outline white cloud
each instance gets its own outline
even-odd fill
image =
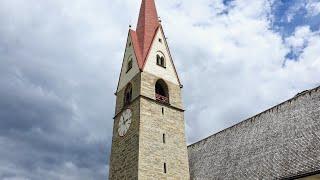
[[[52,177],[52,179],[89,179],[94,176],[106,176],[108,169],[106,162],[108,154],[100,152],[110,151],[113,112],[115,103],[114,92],[118,78],[129,23],[135,26],[140,1],[125,0],[107,1],[95,0],[89,1],[85,0],[71,1],[58,0],[54,1],[34,1],[5,0],[0,2],[0,45],[0,73],[7,76],[0,76],[1,89],[19,93],[23,100],[30,99],[36,102],[47,99],[56,104],[65,104],[69,117],[55,113],[63,123],[51,122],[49,117],[42,122],[50,121],[50,126],[59,129],[54,133],[34,128],[29,132],[20,132],[20,136],[34,134],[49,140],[65,148],[60,157],[54,153],[53,159],[60,158],[51,167],[46,157],[52,158],[47,148],[31,147],[27,153],[33,152],[50,167],[41,166],[30,175],[21,162],[24,158],[12,150],[21,147],[16,141],[9,141],[17,144],[10,146],[1,146],[0,153],[17,158],[11,165],[0,165],[0,170],[22,177]],[[268,17],[271,12],[269,0],[239,0],[232,2],[232,7],[226,7],[221,0],[216,1],[206,0],[157,0],[158,8],[175,62],[183,83],[186,114],[188,143],[194,142],[232,125],[293,96],[300,91],[319,85],[320,63],[319,55],[320,49],[319,32],[313,32],[306,26],[297,28],[293,35],[283,40],[281,35],[271,29]],[[102,142],[107,145],[93,153],[89,159],[96,162],[101,169],[81,167],[86,160],[82,153],[90,150],[92,144],[98,144]],[[292,49],[301,53],[297,61],[291,61],[284,58]],[[3,78],[21,71],[21,78],[8,82]],[[82,150],[78,154],[82,161],[77,162],[72,158],[77,148]],[[10,162],[2,156],[0,162]],[[19,83],[9,88],[5,85],[15,83]],[[67,146],[70,142],[77,147],[72,148]],[[5,142],[1,137],[5,134],[0,134],[0,143]],[[316,10],[318,5],[311,6]],[[17,138],[10,135],[6,138]]]
[[[282,67],[290,50],[291,45],[297,47],[305,40],[312,41],[318,38],[305,27],[297,28],[296,34],[283,42],[281,34],[274,32],[270,27],[270,22],[268,18],[271,9],[267,1],[234,1],[234,6],[226,15],[208,13],[213,9],[208,7],[208,3],[189,2],[191,4],[182,6],[179,10],[171,9],[165,14],[164,21],[165,29],[169,37],[169,42],[174,51],[173,52],[178,69],[181,73],[184,86],[184,98],[186,102],[186,114],[188,138],[188,142],[194,142],[234,124],[287,99],[292,97],[298,92],[319,84],[320,80],[316,75],[320,70],[318,59],[316,54],[306,59],[304,55],[312,45],[307,46],[301,57],[297,62],[287,60],[287,67]],[[215,5],[222,8],[222,2],[217,1]],[[188,13],[194,11],[193,7],[198,11],[192,16]],[[183,4],[190,4],[187,0]],[[199,25],[198,22],[207,22]],[[318,47],[314,43],[313,48]]]
[[[287,38],[286,41],[287,44],[292,47],[302,47],[305,43],[305,41],[312,37],[312,33],[313,34],[309,27],[310,26],[304,26],[296,28],[294,35]]]
[[[307,3],[306,7],[308,14],[308,16],[313,16],[320,15],[320,2],[317,0],[308,0]]]

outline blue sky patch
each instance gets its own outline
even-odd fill
[[[312,32],[319,31],[320,27],[320,14],[313,14],[311,15],[307,8],[307,0],[276,0],[272,5],[272,12],[271,26],[272,30],[279,33],[284,39],[290,36],[294,35],[295,31],[297,27],[305,26],[309,26]],[[286,60],[292,60],[297,61],[309,43],[305,42],[303,46],[299,48],[291,48],[290,52],[286,56]]]
[[[223,0],[223,4],[226,6],[228,6],[235,0]]]
[[[271,24],[272,22],[272,26],[273,30],[279,32],[283,37],[287,37],[292,35],[295,31],[296,28],[300,26],[310,26],[311,31],[318,31],[320,28],[320,14],[315,15],[311,16],[308,14],[307,7],[306,9],[307,4],[305,0],[280,0],[276,1],[272,4],[272,14],[273,18]]]
[[[300,56],[303,52],[304,49],[308,46],[308,42],[304,42],[303,46],[299,48],[291,48],[290,52],[286,55],[286,59],[288,60],[292,60],[297,61]]]

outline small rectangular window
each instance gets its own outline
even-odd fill
[[[165,162],[164,165],[164,173],[167,173],[167,167]]]
[[[163,135],[163,142],[165,145],[166,142],[166,138],[164,133]]]
[[[164,108],[162,106],[162,115],[164,115]]]

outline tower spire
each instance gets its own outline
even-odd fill
[[[185,139],[185,128],[184,113],[181,90],[182,87],[172,59],[166,39],[161,25],[159,21],[154,0],[139,0],[142,1],[136,30],[129,29],[117,90],[115,94],[117,97],[116,101],[110,162],[109,179],[139,179],[139,177],[147,179],[190,179],[188,155],[187,147]],[[166,140],[168,134],[176,140]],[[158,141],[160,137],[163,141]],[[159,124],[159,117],[161,121]]]
[[[140,51],[141,56],[140,57],[142,58],[138,64],[142,63],[143,64],[145,60],[151,45],[154,35],[160,24],[158,18],[158,16],[154,0],[142,0],[137,26],[136,33],[139,46],[141,53]]]

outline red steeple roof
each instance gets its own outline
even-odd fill
[[[131,35],[132,35],[135,47],[135,51],[140,69],[142,69],[143,65],[145,62],[154,37],[157,30],[160,24],[158,18],[157,12],[154,0],[142,0],[138,22],[136,32],[132,31],[131,30]]]

